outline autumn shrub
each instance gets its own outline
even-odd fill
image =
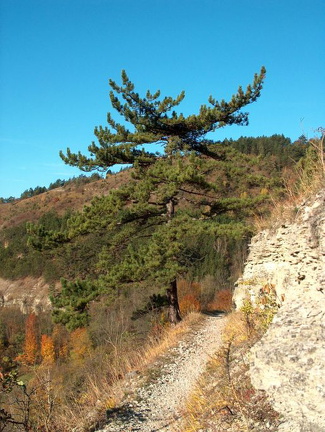
[[[214,310],[226,312],[230,312],[232,308],[232,291],[229,289],[223,289],[221,290],[216,292],[215,296],[213,301],[208,304],[208,310]]]
[[[66,328],[61,324],[56,324],[53,329],[52,336],[54,346],[55,356],[57,362],[63,362],[67,360],[68,359],[69,351],[69,340],[70,336]]]
[[[77,362],[82,362],[91,352],[91,348],[92,348],[90,339],[89,334],[86,328],[78,328],[70,333],[70,357],[72,361]]]
[[[202,287],[200,282],[193,281],[189,281],[185,279],[180,279],[177,283],[178,290],[179,294],[179,304],[181,315],[185,316],[192,312],[197,312],[203,309],[201,302],[200,303]]]
[[[199,301],[195,295],[193,294],[187,294],[179,300],[180,311],[182,316],[185,316],[192,312],[198,312],[201,310],[201,306]]]

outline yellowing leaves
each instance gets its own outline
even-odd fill
[[[50,336],[46,335],[42,335],[41,340],[41,351],[42,363],[48,365],[52,365],[55,361],[55,352],[53,338]]]
[[[78,328],[71,333],[70,338],[70,355],[72,359],[76,361],[80,361],[86,357],[91,351],[91,341],[88,333],[85,328]]]

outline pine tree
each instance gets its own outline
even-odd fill
[[[118,86],[114,80],[108,80],[111,88],[110,97],[112,107],[135,129],[131,132],[126,126],[116,122],[110,113],[107,114],[107,121],[110,128],[100,126],[93,131],[100,145],[93,143],[87,148],[93,157],[89,158],[79,152],[75,155],[68,147],[66,155],[60,151],[61,157],[65,163],[79,168],[84,171],[88,171],[101,169],[105,171],[117,164],[136,164],[142,166],[147,166],[155,163],[160,156],[139,146],[158,143],[164,146],[164,156],[171,156],[181,152],[193,151],[198,154],[216,157],[215,153],[210,150],[205,139],[206,134],[224,126],[233,124],[242,125],[248,125],[248,113],[240,110],[245,106],[257,100],[261,92],[266,70],[262,67],[260,73],[255,75],[253,85],[248,85],[244,93],[241,85],[228,103],[224,99],[219,102],[210,95],[208,101],[211,106],[201,105],[198,115],[194,114],[186,117],[172,109],[179,105],[185,97],[184,90],[174,99],[170,97],[165,97],[159,101],[160,94],[159,90],[154,93],[146,91],[146,97],[142,98],[134,90],[135,86],[130,80],[125,71],[122,71],[122,86]]]
[[[98,264],[99,277],[96,284],[87,282],[65,283],[63,293],[52,298],[57,312],[67,324],[71,317],[74,321],[78,310],[84,315],[88,301],[101,293],[108,294],[124,285],[134,286],[144,280],[151,280],[158,287],[165,287],[169,305],[170,320],[175,323],[181,319],[179,309],[177,291],[177,278],[183,275],[198,257],[199,252],[186,240],[204,232],[216,236],[244,236],[246,229],[239,219],[260,202],[260,198],[246,198],[231,197],[231,186],[223,198],[219,190],[226,190],[231,176],[233,182],[243,181],[243,168],[234,168],[233,159],[242,160],[236,151],[228,146],[223,146],[206,139],[206,134],[226,125],[247,125],[249,113],[241,111],[244,106],[255,101],[260,95],[265,74],[264,66],[244,92],[240,86],[229,102],[216,100],[210,95],[209,102],[210,106],[202,105],[197,115],[184,116],[174,110],[184,99],[186,93],[182,92],[175,98],[165,97],[160,100],[160,90],[152,94],[149,90],[143,99],[134,90],[134,85],[123,70],[121,87],[110,79],[110,98],[112,106],[132,128],[117,123],[109,113],[107,119],[109,127],[94,129],[99,145],[92,143],[89,147],[90,157],[67,150],[66,154],[59,153],[66,164],[79,167],[82,171],[106,170],[117,164],[129,164],[133,165],[132,178],[129,184],[110,192],[108,196],[98,198],[80,214],[72,217],[69,222],[69,229],[64,233],[56,234],[48,243],[72,239],[76,236],[98,231],[109,233],[109,242],[102,250]],[[219,171],[219,177],[212,180],[206,180],[213,169]],[[249,174],[245,181],[257,184],[260,180]],[[163,148],[160,154],[149,148],[158,144]],[[79,301],[75,305],[71,299],[78,297]],[[86,294],[80,295],[83,286]]]

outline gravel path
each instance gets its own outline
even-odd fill
[[[165,432],[174,430],[177,423],[181,418],[181,411],[186,399],[199,376],[204,370],[209,359],[217,350],[221,343],[221,335],[226,319],[223,315],[215,316],[205,315],[201,323],[195,326],[179,340],[178,344],[153,364],[146,373],[145,378],[135,374],[129,378],[128,388],[130,393],[125,399],[122,405],[110,411],[108,424],[99,432],[129,432],[133,431],[150,432]]]

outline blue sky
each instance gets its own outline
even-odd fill
[[[108,78],[119,81],[121,69],[125,69],[139,92],[160,89],[163,95],[175,96],[184,89],[187,97],[179,109],[186,114],[195,113],[211,94],[218,99],[230,97],[240,85],[246,86],[263,64],[268,71],[261,98],[247,109],[250,113],[250,125],[246,127],[227,127],[216,132],[213,139],[234,138],[282,133],[294,140],[302,134],[312,137],[315,129],[325,125],[325,2],[320,0],[81,0],[1,0],[0,100],[0,197],[19,196],[27,188],[47,185],[59,178],[64,179],[81,174],[79,170],[66,166],[59,157],[58,152],[70,147],[72,151],[86,152],[87,147],[94,139],[94,126],[106,124],[106,113],[110,111]]]

